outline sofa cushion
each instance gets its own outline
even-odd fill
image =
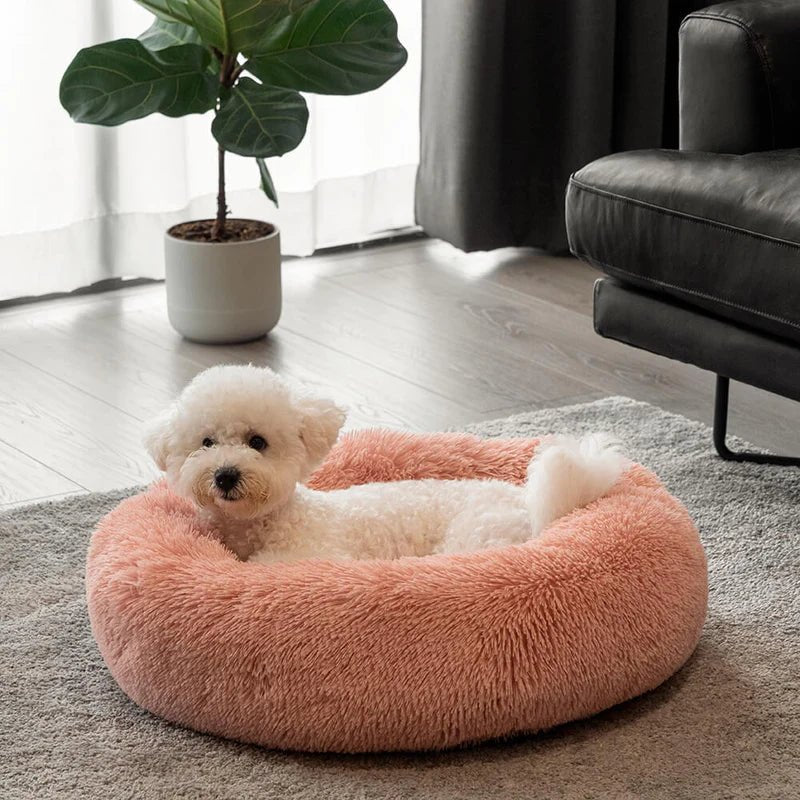
[[[680,137],[681,149],[730,153],[745,153],[797,146],[800,123],[800,49],[797,45],[800,35],[800,4],[795,0],[736,0],[707,7],[689,14],[681,23],[679,37],[679,71]]]
[[[762,331],[800,342],[800,149],[736,155],[660,150],[646,150],[615,154],[590,163],[571,177],[567,192],[567,226],[571,252],[626,283],[679,298],[689,304]]]

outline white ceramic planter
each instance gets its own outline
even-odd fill
[[[279,231],[276,227],[271,235],[251,241],[216,243],[186,241],[165,233],[166,284],[169,321],[173,327],[186,338],[198,342],[216,344],[249,341],[263,336],[277,324],[281,311],[281,264]]]

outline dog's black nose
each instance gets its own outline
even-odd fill
[[[241,473],[236,467],[223,467],[216,470],[214,477],[215,484],[222,492],[228,492],[235,488],[241,479]]]

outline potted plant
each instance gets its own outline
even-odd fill
[[[225,193],[225,158],[227,152],[255,158],[264,194],[277,205],[277,196],[265,159],[289,152],[304,139],[309,113],[301,92],[348,95],[369,91],[383,84],[405,64],[407,54],[397,37],[397,22],[383,0],[135,0],[156,16],[152,26],[137,38],[121,39],[82,49],[67,68],[60,85],[60,101],[75,121],[111,127],[158,112],[171,117],[214,112],[210,130],[218,145],[218,186],[216,218],[173,225],[165,235],[167,293],[170,322],[186,338],[209,343],[243,341],[264,335],[277,323],[281,307],[279,230],[267,222],[229,217]]]

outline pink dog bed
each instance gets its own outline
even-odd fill
[[[705,617],[707,597],[706,559],[695,528],[683,506],[645,469],[637,465],[627,472],[607,496],[561,520],[531,543],[477,553],[384,561],[335,562],[316,560],[284,565],[244,564],[204,532],[190,505],[159,484],[123,503],[102,520],[92,539],[87,564],[87,593],[92,629],[107,666],[122,689],[139,705],[168,720],[205,732],[274,748],[350,752],[435,749],[523,732],[534,732],[590,715],[655,688],[683,665],[696,646]],[[536,440],[482,440],[466,435],[419,435],[376,431],[345,435],[312,481],[324,490],[379,479],[485,477],[521,482]]]

